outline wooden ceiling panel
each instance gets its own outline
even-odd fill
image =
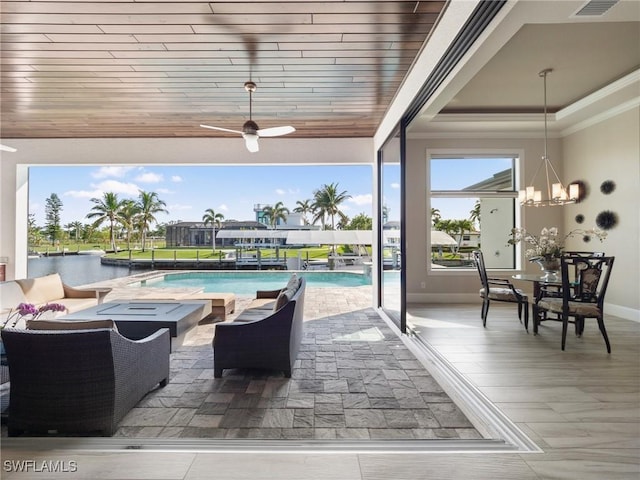
[[[442,1],[315,1],[130,1],[19,1],[1,1],[0,40],[2,138],[142,137],[202,137],[226,135],[198,127],[201,122],[237,130],[248,117],[248,95],[242,85],[250,78],[259,85],[253,99],[253,116],[263,129],[288,121],[296,128],[295,137],[372,136],[377,126],[413,60],[446,4]]]

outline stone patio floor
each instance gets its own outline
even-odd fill
[[[214,379],[212,341],[215,323],[200,324],[187,339],[183,347],[171,355],[171,375],[169,384],[148,394],[121,422],[116,436],[136,438],[169,438],[326,439],[382,440],[401,439],[481,439],[481,435],[397,336],[371,307],[371,287],[344,288],[307,288],[305,302],[305,330],[303,342],[291,379],[286,379],[281,372],[253,370],[225,370],[222,378]],[[126,289],[115,288],[106,301],[127,297]],[[236,315],[251,299],[238,297]]]

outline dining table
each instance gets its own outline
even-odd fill
[[[537,302],[539,298],[542,290],[541,286],[551,286],[560,288],[562,285],[562,281],[560,273],[552,275],[542,272],[538,274],[524,273],[512,275],[512,279],[517,280],[525,281],[533,283],[533,295]]]
[[[535,336],[538,332],[538,324],[543,320],[547,319],[546,313],[541,317],[537,308],[537,304],[543,296],[561,296],[562,282],[562,278],[560,272],[556,274],[550,274],[547,272],[541,272],[537,274],[525,273],[512,275],[513,280],[519,280],[533,283],[533,302],[532,304],[533,330]],[[546,287],[551,287],[551,291]]]

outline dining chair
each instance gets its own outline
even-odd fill
[[[562,298],[562,287],[558,285],[546,284],[540,286],[538,293],[532,305],[533,315],[541,315],[540,321],[547,320],[548,312],[540,310],[536,312],[536,304],[544,297],[549,297]],[[604,257],[606,253],[602,252],[578,251],[564,251],[562,255],[569,257]],[[573,283],[572,287],[575,289],[579,273],[577,269],[577,265],[574,265],[573,278]],[[578,324],[576,324],[576,335],[582,334],[578,330]],[[558,314],[555,320],[561,320]],[[534,323],[534,333],[537,333]]]
[[[515,288],[511,282],[506,279],[488,277],[482,252],[479,250],[472,251],[472,256],[480,277],[482,287],[479,292],[480,296],[483,300],[481,315],[484,327],[486,327],[486,320],[491,300],[514,303],[518,303],[518,316],[522,324],[522,313],[524,309],[524,326],[528,332],[529,314],[529,306],[528,297],[524,291]]]
[[[611,348],[604,322],[604,300],[615,257],[593,256],[562,256],[561,261],[562,289],[560,298],[554,297],[542,297],[533,307],[534,334],[537,334],[539,325],[542,321],[549,320],[562,321],[562,350],[565,350],[566,338],[569,323],[575,323],[577,337],[581,336],[584,330],[584,319],[589,318],[596,318],[600,330],[605,341],[608,353],[611,353]],[[546,313],[558,314],[556,318],[549,317]],[[575,320],[568,320],[571,316]]]

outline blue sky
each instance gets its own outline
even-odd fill
[[[133,166],[31,167],[29,171],[29,212],[35,214],[36,224],[42,226],[45,222],[45,199],[55,192],[63,202],[61,225],[77,220],[87,223],[91,222],[84,218],[94,204],[89,199],[102,196],[104,192],[116,192],[120,198],[136,198],[139,190],[157,192],[160,198],[166,202],[168,215],[158,214],[158,222],[177,221],[200,221],[206,208],[213,208],[215,212],[224,214],[225,219],[246,220],[254,219],[253,204],[274,204],[279,201],[292,211],[296,206],[296,201],[314,198],[312,192],[325,184],[338,183],[338,191],[346,191],[351,197],[343,205],[343,211],[351,218],[359,213],[372,214],[372,166],[347,166],[148,166]],[[391,211],[400,212],[398,206]],[[398,185],[389,185],[392,190]]]
[[[226,219],[250,220],[255,218],[253,208],[255,204],[274,204],[280,201],[292,211],[298,200],[312,199],[314,191],[325,184],[338,183],[339,191],[346,191],[351,197],[343,205],[343,212],[351,218],[360,213],[372,216],[372,167],[367,165],[335,166],[324,165],[276,166],[144,166],[55,166],[29,167],[29,212],[35,214],[36,224],[43,227],[45,220],[45,200],[55,192],[63,202],[61,221],[63,226],[73,221],[90,222],[85,217],[92,207],[91,197],[102,197],[104,192],[115,192],[121,198],[136,198],[140,190],[156,192],[166,204],[169,214],[158,214],[158,222],[179,221],[200,221],[206,208],[213,208],[216,213],[222,213]],[[487,178],[497,172],[509,167],[510,159],[458,159],[454,163],[434,162],[431,178],[439,187],[445,189],[463,188]],[[389,210],[389,220],[399,220],[399,166],[394,165],[385,169],[384,200]],[[433,206],[439,209],[443,218],[467,219],[476,200],[434,199]]]

